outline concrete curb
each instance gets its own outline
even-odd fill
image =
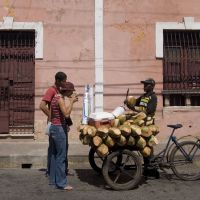
[[[47,162],[47,154],[48,142],[16,142],[18,143],[12,142],[0,142],[0,168],[35,168],[37,169],[46,168]],[[69,165],[74,165],[78,166],[83,164],[87,164],[89,163],[88,159],[88,155],[90,147],[88,145],[76,144],[69,144],[69,150],[68,155]],[[155,153],[159,151],[163,148],[163,144],[160,144],[155,147]]]
[[[34,142],[0,142],[0,168],[46,168],[47,162],[47,156],[48,142],[36,142],[32,141]],[[88,158],[89,146],[85,146],[81,144],[69,144],[69,149],[68,156],[69,164],[77,164],[77,165],[81,163],[88,162]]]
[[[46,168],[47,162],[47,156],[28,156],[19,155],[15,156],[0,156],[0,169],[7,168],[30,168],[39,169]],[[89,162],[88,160],[88,156],[84,155],[78,156],[80,155],[75,156],[69,156],[68,159],[69,161],[69,165],[74,165],[78,166],[83,164],[87,164]]]

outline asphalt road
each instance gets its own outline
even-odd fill
[[[155,179],[151,178],[146,181],[143,181],[139,187],[135,189],[127,191],[116,191],[112,190],[106,186],[104,180],[102,176],[96,174],[88,165],[82,166],[83,165],[74,167],[75,176],[70,176],[68,179],[70,184],[74,187],[74,191],[64,191],[56,189],[53,187],[48,185],[48,178],[46,177],[43,169],[0,169],[0,200],[56,200],[68,199],[73,200],[108,200],[112,199],[117,200],[147,200],[151,199],[156,200],[200,200],[200,181],[188,182],[182,181],[174,177],[168,179],[165,174],[161,173],[161,179]]]

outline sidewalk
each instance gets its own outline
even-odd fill
[[[47,158],[47,154],[48,142],[28,141],[21,142],[5,141],[6,142],[1,141],[0,144],[0,168],[35,168],[37,169],[42,168],[46,168]],[[78,165],[86,163],[88,163],[88,154],[90,147],[87,145],[83,145],[80,143],[72,143],[70,144],[69,145],[69,149],[68,156],[69,164]],[[164,144],[160,144],[154,147],[155,153],[161,150],[164,146]]]
[[[24,141],[26,142],[9,142],[5,141],[7,142],[0,142],[0,168],[46,168],[47,158],[47,154],[48,142]],[[69,153],[68,151],[69,158],[69,162],[78,162],[76,163],[84,162],[88,162],[88,156],[89,146],[80,144],[69,144]]]

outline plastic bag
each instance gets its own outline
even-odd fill
[[[49,136],[50,134],[50,130],[51,122],[48,122],[47,126],[45,130],[45,134]]]

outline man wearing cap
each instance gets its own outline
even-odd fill
[[[137,99],[135,107],[136,106],[138,106],[139,111],[142,111],[146,113],[148,117],[149,116],[154,117],[157,105],[157,97],[154,91],[155,83],[154,79],[150,78],[140,82],[144,84],[144,91],[145,93]]]
[[[146,112],[144,113],[148,116],[154,117],[156,111],[157,103],[157,97],[154,91],[155,83],[154,79],[150,78],[140,82],[144,84],[144,91],[145,93],[139,97],[136,101],[136,103],[133,107],[127,104],[126,99],[124,103],[126,104],[129,109],[140,112]],[[152,153],[152,155],[148,157],[144,157],[144,176],[154,176],[157,178],[159,178],[159,172],[156,170],[150,170],[148,169],[148,165],[150,161],[150,159],[153,155]]]
[[[139,97],[136,101],[136,102],[135,106],[132,106],[128,105],[126,100],[123,102],[126,104],[129,109],[134,110],[140,112],[142,111],[145,112],[146,115],[149,116],[153,117],[155,114],[156,109],[157,105],[157,97],[154,91],[155,83],[154,79],[150,78],[140,82],[144,84],[144,91],[145,93]]]

